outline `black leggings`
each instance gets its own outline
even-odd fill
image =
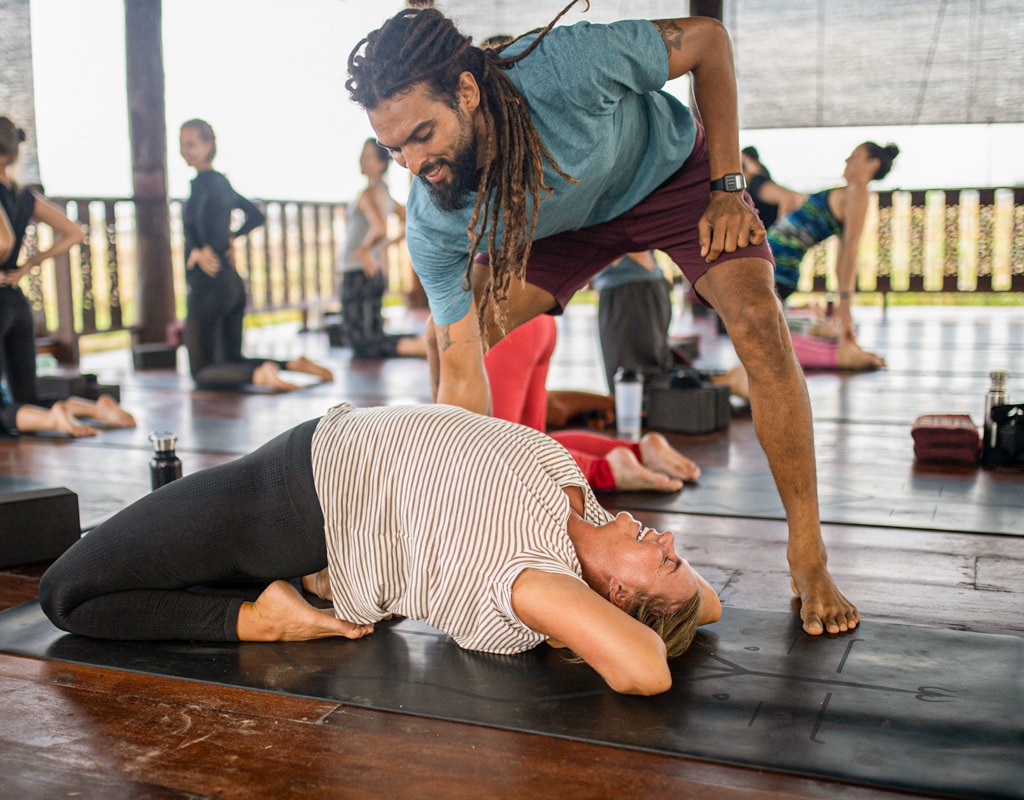
[[[247,302],[244,281],[234,270],[225,267],[215,277],[208,276],[197,267],[188,273],[187,315],[184,338],[189,357],[190,371],[199,389],[241,390],[251,385],[254,371],[266,361],[274,361],[282,370],[288,366],[286,361],[245,357],[242,352],[244,320]]]
[[[17,430],[15,422],[18,409],[24,404],[35,404],[36,362],[36,351],[32,311],[29,302],[19,287],[0,287],[0,378],[5,378],[11,402],[7,405],[0,393],[0,432],[12,434]]]
[[[251,583],[294,578],[319,571],[327,565],[323,515],[316,493],[312,474],[311,441],[318,420],[312,420],[282,434],[254,452],[235,461],[183,477],[140,499],[82,537],[47,570],[40,583],[40,603],[48,618],[63,631],[106,639],[234,641],[241,598],[222,593],[203,594],[194,587],[225,582]]]

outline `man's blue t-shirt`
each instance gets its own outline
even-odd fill
[[[559,177],[545,160],[544,181],[556,191],[542,198],[535,239],[606,222],[634,207],[680,168],[693,148],[696,126],[688,107],[661,90],[669,76],[666,48],[655,26],[648,20],[630,20],[604,25],[583,22],[550,30],[535,50],[506,73],[528,102],[535,127],[557,165],[580,183],[574,184]],[[431,202],[426,186],[417,178],[410,189],[406,234],[412,262],[427,294],[435,322],[443,326],[460,320],[469,312],[471,296],[462,286],[469,242],[467,230],[473,207],[443,213]],[[509,56],[526,47],[532,36],[505,50]],[[479,249],[486,250],[486,235]]]

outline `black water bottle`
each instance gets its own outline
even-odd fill
[[[154,456],[150,462],[151,484],[153,490],[182,477],[182,463],[175,453],[176,435],[170,432],[152,432],[149,437],[154,447]]]

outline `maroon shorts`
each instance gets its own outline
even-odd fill
[[[557,305],[549,313],[560,314],[575,292],[583,288],[596,274],[625,253],[660,249],[669,255],[692,285],[711,268],[728,260],[756,257],[774,263],[767,241],[728,253],[722,253],[713,263],[707,263],[700,254],[698,223],[706,209],[710,198],[710,171],[703,129],[699,125],[693,151],[681,168],[635,207],[608,222],[539,239],[533,243],[527,267],[526,282],[553,294]],[[744,192],[745,201],[754,210],[750,195]]]

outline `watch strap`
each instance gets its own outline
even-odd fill
[[[731,173],[723,176],[710,182],[710,191],[741,192],[746,189],[746,183],[742,173]]]

